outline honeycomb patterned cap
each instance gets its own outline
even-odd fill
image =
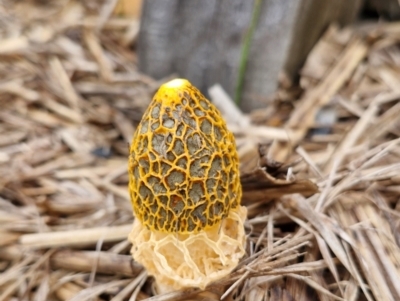
[[[217,108],[204,97],[189,81],[182,79],[174,79],[160,87],[146,111],[134,135],[130,149],[129,168],[129,189],[134,213],[137,219],[148,229],[168,233],[184,233],[199,232],[220,224],[221,220],[228,216],[230,209],[239,206],[240,200],[242,194],[239,175],[239,164],[233,135],[227,128],[226,124]]]

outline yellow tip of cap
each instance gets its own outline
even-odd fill
[[[184,86],[190,83],[185,79],[177,78],[178,79],[174,79],[168,82],[163,85],[166,88],[179,88]]]

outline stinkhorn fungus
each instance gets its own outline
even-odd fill
[[[175,79],[161,86],[146,111],[134,135],[130,149],[129,166],[129,188],[135,219],[129,238],[133,245],[132,254],[135,260],[145,266],[149,274],[155,277],[158,290],[162,292],[189,287],[205,288],[208,284],[225,276],[234,269],[245,252],[245,240],[244,223],[247,213],[246,208],[239,205],[242,193],[239,175],[239,163],[233,135],[228,129],[218,109],[204,97],[201,92],[184,79]]]

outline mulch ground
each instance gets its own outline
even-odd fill
[[[372,24],[344,29],[331,26],[311,52],[301,72],[300,85],[295,86],[283,80],[269,107],[246,115],[237,110],[218,84],[209,90],[210,98],[220,108],[236,138],[241,164],[244,205],[249,209],[246,230],[248,235],[247,254],[232,274],[209,286],[206,291],[192,289],[153,296],[152,279],[129,255],[130,245],[127,239],[133,220],[127,185],[128,145],[145,109],[159,85],[168,79],[156,81],[138,72],[134,48],[138,31],[138,20],[113,14],[114,6],[96,1],[53,1],[49,4],[38,1],[13,1],[9,0],[0,9],[0,300],[221,300],[352,300],[400,300],[400,47],[400,23]]]

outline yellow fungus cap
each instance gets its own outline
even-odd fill
[[[156,95],[158,95],[162,97],[162,101],[164,106],[170,106],[177,102],[179,102],[181,98],[179,94],[183,91],[187,90],[188,88],[189,90],[192,85],[188,80],[177,78],[179,79],[174,79],[160,86],[160,87]]]
[[[161,84],[160,90],[163,91],[163,89],[184,89],[184,86],[191,86],[190,82],[189,81],[185,79],[177,78],[178,79],[174,79],[162,85]]]
[[[145,113],[134,135],[130,149],[129,168],[129,189],[135,217],[147,228],[165,233],[190,233],[210,229],[218,225],[229,214],[229,210],[239,206],[242,192],[240,183],[238,158],[233,134],[228,130],[226,124],[217,108],[202,95],[200,91],[184,79],[174,79],[160,87]]]
[[[245,252],[245,238],[244,223],[247,213],[247,208],[240,206],[241,192],[239,173],[239,164],[233,135],[228,129],[219,111],[189,81],[182,79],[175,79],[161,86],[146,111],[135,133],[130,150],[129,167],[129,188],[135,219],[129,238],[133,245],[131,251],[135,260],[145,266],[149,274],[155,277],[158,291],[162,292],[189,287],[198,287],[203,289],[210,283],[227,275],[234,269]]]

